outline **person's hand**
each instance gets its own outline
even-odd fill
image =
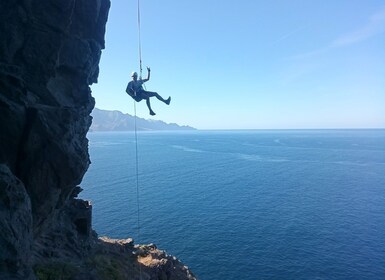
[[[150,72],[151,71],[150,67],[147,67],[147,71]]]

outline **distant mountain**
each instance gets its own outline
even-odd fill
[[[91,128],[90,126],[90,131],[131,131],[135,129],[135,121],[134,117],[128,114],[124,114],[119,111],[111,111],[94,108],[91,114],[93,118]],[[173,123],[168,124],[162,121],[152,120],[148,120],[138,117],[136,121],[137,129],[141,131],[148,130],[195,130],[195,128],[188,126],[181,126],[177,124]]]

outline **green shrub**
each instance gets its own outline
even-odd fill
[[[34,267],[34,271],[37,278],[37,279],[42,280],[71,280],[78,271],[78,269],[74,266],[70,264],[64,263],[51,263],[49,264],[39,264]]]

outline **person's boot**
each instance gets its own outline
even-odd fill
[[[165,102],[168,106],[170,104],[171,98],[170,96],[166,101],[165,99]]]
[[[153,116],[157,114],[153,111],[151,110],[150,110],[150,115]]]

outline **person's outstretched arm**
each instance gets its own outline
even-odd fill
[[[150,74],[151,70],[150,67],[147,67],[147,72],[148,70],[147,74],[147,78],[142,80],[144,81],[142,82],[147,82],[150,78]]]

